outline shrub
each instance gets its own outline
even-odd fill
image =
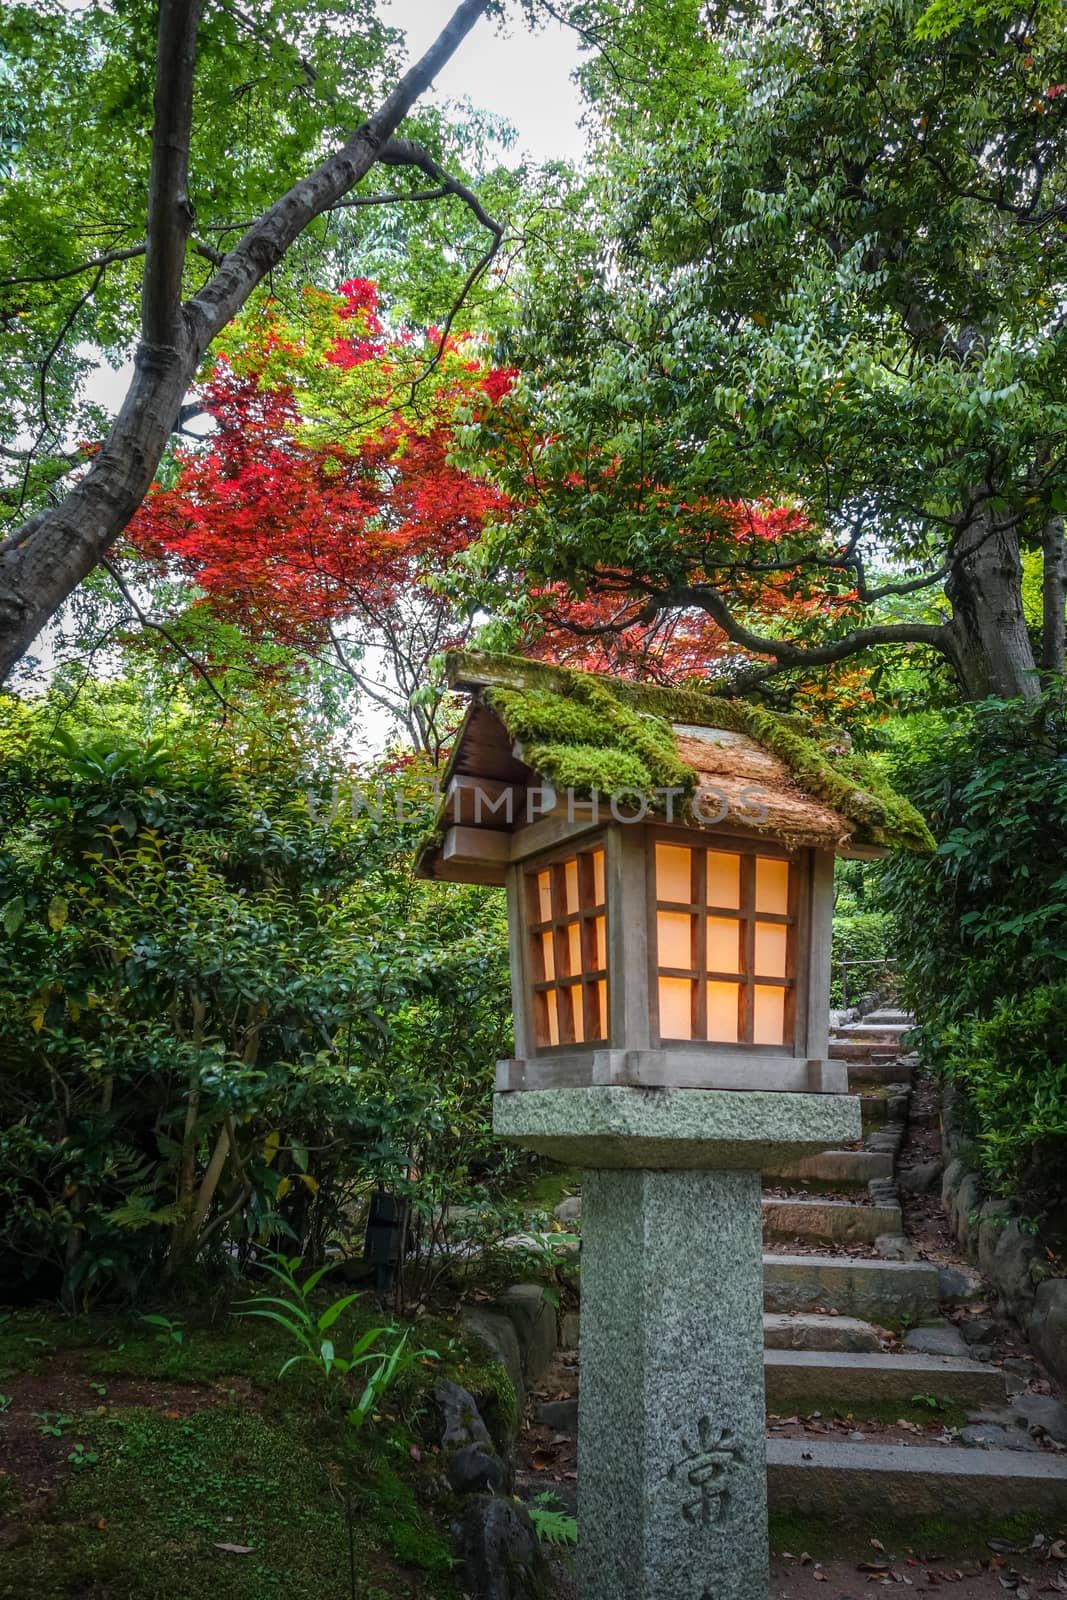
[[[213,726],[190,726],[171,746],[108,732],[54,739],[48,716],[8,700],[0,706],[0,1275],[27,1294],[60,1290],[71,1304],[120,1289],[133,1297],[168,1274],[214,1281],[263,1241],[282,1242],[317,1259],[375,1181],[405,1183],[416,1150],[424,1179],[441,1183],[440,1163],[469,1169],[487,1161],[492,1062],[511,1048],[506,932],[500,893],[413,882],[409,851],[423,823],[341,806],[332,820],[315,822],[305,794],[329,789],[331,777],[298,748],[226,749]]]
[[[881,871],[880,894],[894,918],[903,999],[920,1017],[925,1055],[961,1085],[990,1186],[1004,1191],[1019,1182],[1047,1194],[1057,1181],[1048,1160],[1054,1149],[1062,1152],[1067,1022],[1062,1000],[1067,982],[1067,731],[1062,690],[1057,687],[1032,706],[992,701],[960,710],[949,724],[929,725],[921,738],[899,743],[895,779],[922,808],[940,842],[932,858],[896,854]]]

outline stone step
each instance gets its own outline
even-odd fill
[[[916,1026],[915,1018],[908,1013],[891,1007],[883,1007],[868,1014],[860,1020],[872,1025],[884,1024],[903,1025],[909,1028]]]
[[[897,1058],[884,1061],[858,1060],[848,1062],[848,1084],[850,1093],[860,1093],[864,1088],[897,1085],[910,1088],[912,1081],[912,1070]]]
[[[888,1123],[908,1121],[911,1092],[909,1085],[901,1082],[882,1086],[859,1087],[859,1097],[861,1101],[861,1116],[865,1129],[872,1130]]]
[[[764,1347],[766,1351],[807,1352],[877,1352],[881,1350],[882,1333],[870,1323],[853,1317],[814,1313],[763,1313]]]
[[[828,1059],[861,1062],[872,1060],[887,1061],[897,1059],[898,1052],[890,1046],[852,1040],[830,1039],[828,1046]]]
[[[930,1263],[878,1260],[842,1256],[765,1253],[763,1259],[764,1307],[767,1312],[795,1313],[822,1310],[868,1320],[880,1326],[895,1326],[905,1317],[913,1323],[936,1316],[939,1306],[939,1281],[937,1268]]]
[[[770,1348],[765,1349],[765,1377],[768,1408],[779,1414],[807,1410],[817,1405],[825,1412],[853,1412],[862,1417],[864,1404],[888,1401],[906,1405],[918,1394],[969,1409],[1004,1405],[1007,1396],[1004,1375],[995,1367],[966,1359],[955,1359],[910,1353],[894,1354],[861,1351]]]
[[[866,1149],[862,1150],[829,1150],[780,1164],[764,1172],[764,1180],[781,1179],[823,1183],[830,1187],[849,1186],[864,1187],[871,1179],[892,1177],[894,1168],[893,1153]]]
[[[836,1243],[872,1243],[882,1234],[900,1234],[904,1229],[899,1205],[872,1204],[864,1205],[813,1197],[797,1199],[764,1198],[762,1202],[764,1235],[775,1238],[800,1238]]]
[[[839,1524],[843,1517],[862,1516],[872,1534],[881,1526],[935,1517],[940,1521],[974,1524],[980,1518],[1002,1519],[1018,1513],[1057,1520],[1067,1514],[1067,1459],[1049,1454],[947,1447],[915,1446],[772,1438],[767,1442],[769,1503],[773,1513],[805,1516]]]
[[[894,1044],[898,1043],[901,1037],[910,1031],[913,1025],[909,1022],[879,1023],[869,1018],[862,1021],[840,1025],[833,1030],[833,1036],[838,1039],[884,1041]]]

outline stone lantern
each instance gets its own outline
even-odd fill
[[[578,1600],[766,1600],[767,1580],[760,1169],[860,1137],[860,1115],[843,1064],[827,1060],[833,855],[880,855],[888,846],[930,847],[921,818],[843,745],[828,749],[793,719],[692,691],[659,689],[513,658],[454,654],[449,681],[473,697],[447,769],[442,812],[417,861],[423,876],[507,886],[516,1056],[498,1064],[493,1128],[502,1138],[583,1169]]]

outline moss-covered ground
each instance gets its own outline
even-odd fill
[[[1020,1515],[970,1524],[934,1518],[901,1525],[872,1505],[869,1515],[846,1526],[839,1517],[824,1519],[771,1513],[769,1520],[771,1557],[808,1552],[815,1560],[870,1558],[872,1538],[878,1538],[888,1549],[929,1555],[935,1551],[941,1556],[988,1555],[990,1539],[1026,1549],[1037,1534],[1048,1531],[1048,1519]]]
[[[483,1366],[442,1327],[418,1326],[419,1345],[436,1349],[439,1358],[421,1363],[382,1402],[381,1411],[358,1438],[327,1408],[322,1380],[309,1368],[295,1367],[281,1380],[277,1373],[293,1347],[277,1327],[231,1316],[180,1326],[181,1340],[132,1320],[19,1313],[0,1321],[0,1600],[190,1600],[259,1600],[276,1593],[292,1600],[348,1600],[345,1459],[349,1462],[359,1600],[459,1600],[448,1534],[448,1503],[434,1455],[433,1382],[451,1375],[476,1393],[488,1419],[507,1425],[515,1401],[499,1368]],[[358,1306],[353,1309],[352,1332],[382,1318]]]

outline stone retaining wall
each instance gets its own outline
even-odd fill
[[[1054,1275],[1040,1238],[1020,1227],[1021,1208],[1009,1201],[983,1199],[973,1146],[961,1127],[957,1096],[951,1086],[946,1086],[943,1095],[943,1144],[946,1162],[942,1180],[942,1198],[948,1223],[966,1252],[993,1286],[1006,1311],[1022,1327],[1057,1381],[1067,1385],[1067,1278]]]

